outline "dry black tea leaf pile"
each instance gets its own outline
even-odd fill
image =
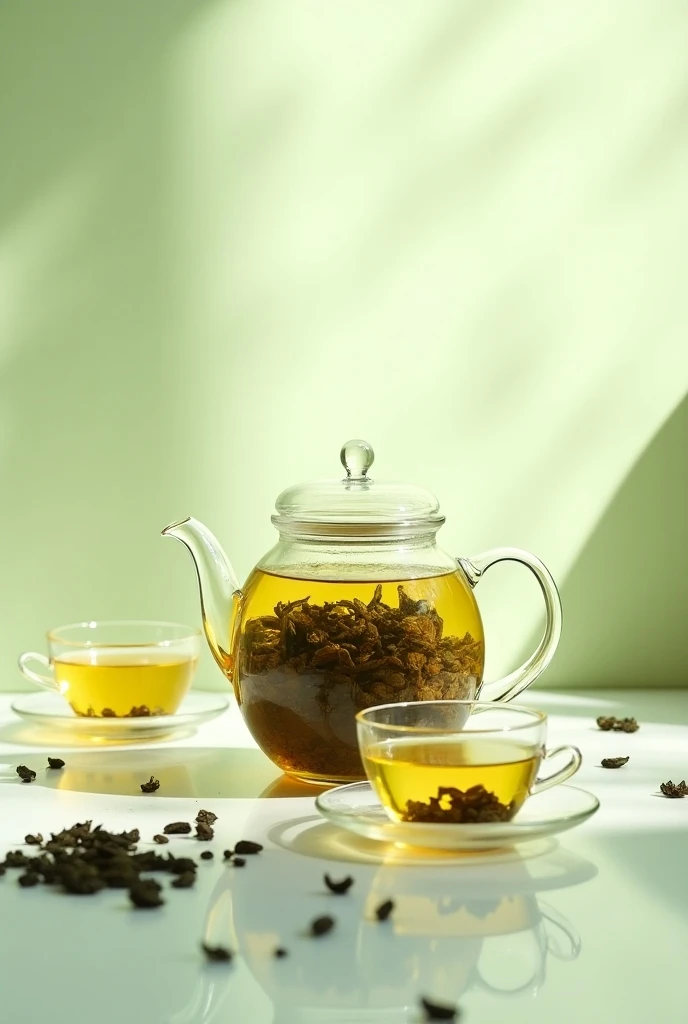
[[[0,875],[8,869],[26,869],[17,881],[23,888],[40,884],[57,886],[67,893],[77,895],[92,895],[106,888],[127,889],[132,903],[137,908],[152,908],[164,905],[161,884],[145,875],[164,872],[173,877],[172,885],[177,888],[189,887],[195,882],[197,863],[190,857],[163,856],[153,850],[138,852],[140,833],[138,829],[117,833],[107,831],[100,825],[94,827],[90,820],[52,834],[46,841],[40,833],[25,836],[26,843],[38,852],[31,857],[19,850],[9,852],[0,866]]]
[[[500,822],[509,820],[515,812],[515,806],[502,804],[495,794],[487,790],[481,785],[477,785],[465,791],[452,787],[439,787],[436,797],[431,797],[428,802],[408,800],[406,806],[406,810],[402,817],[403,821],[431,823],[475,823]]]
[[[270,758],[285,770],[355,778],[363,776],[354,727],[355,712],[387,702],[469,698],[481,677],[484,658],[483,644],[468,633],[461,637],[444,634],[444,624],[431,601],[411,599],[399,584],[397,608],[383,603],[381,584],[372,590],[370,602],[344,599],[319,605],[311,602],[309,596],[274,607],[274,614],[248,619],[240,637],[237,670],[244,696],[244,712],[251,731]]]

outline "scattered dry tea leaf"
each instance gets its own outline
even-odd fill
[[[36,777],[36,772],[24,765],[18,765],[16,768],[17,775],[21,778],[23,783],[30,783],[34,781]]]
[[[670,779],[670,781],[660,784],[660,790],[665,797],[672,798],[682,798],[688,794],[688,786],[685,781],[675,784]]]
[[[395,905],[393,900],[389,899],[378,905],[375,911],[375,915],[378,921],[383,922],[387,920],[393,912]]]
[[[310,934],[314,937],[320,937],[330,932],[335,927],[335,921],[333,917],[327,915],[316,918],[312,921],[309,928]]]
[[[193,827],[187,822],[173,822],[164,827],[163,832],[168,835],[187,834],[191,833]]]
[[[235,856],[230,862],[233,866],[237,867],[241,867],[245,866],[246,862],[245,858],[237,857]]]
[[[263,850],[263,846],[260,844],[255,842],[244,840],[242,840],[236,843],[234,854],[245,855],[254,855],[259,853]]]
[[[274,951],[274,958],[284,958],[288,956],[288,952],[285,948],[281,947],[277,947]]]
[[[62,769],[65,765],[65,761],[60,758],[54,758],[48,757],[48,768],[56,770]]]
[[[161,895],[161,886],[155,880],[149,879],[136,881],[131,887],[129,891],[129,896],[131,901],[135,907],[143,909],[155,908],[163,905],[164,901]]]
[[[226,849],[223,853],[223,857],[224,861],[229,861],[232,859],[233,855],[233,851],[228,849]]]
[[[11,851],[6,854],[4,866],[8,868],[17,868],[24,867],[30,864],[31,858],[27,857],[22,851]]]
[[[161,834],[157,834],[153,836],[153,841],[158,844],[166,844],[170,842],[168,836]]]
[[[203,822],[208,825],[213,825],[218,820],[218,816],[212,812],[206,810],[200,809],[195,819],[197,823]]]
[[[436,1003],[426,998],[421,998],[421,1005],[424,1012],[426,1021],[435,1021],[439,1020],[448,1021],[458,1021],[459,1017],[459,1009],[454,1005]]]
[[[140,788],[143,793],[152,793],[157,791],[160,787],[160,781],[151,776],[148,782],[141,784]]]
[[[213,860],[214,856],[213,852],[209,850],[204,850],[200,855],[201,859],[206,861]]]
[[[613,727],[615,731],[622,731],[626,733],[631,733],[637,731],[640,727],[635,718],[625,718],[617,721]]]
[[[609,769],[617,769],[625,765],[629,760],[629,756],[625,757],[607,758],[601,760],[601,767]]]
[[[599,728],[604,731],[622,731],[628,733],[636,732],[640,727],[635,718],[630,718],[618,719],[613,716],[599,716],[596,721]]]
[[[324,881],[328,889],[335,894],[346,894],[351,886],[354,884],[354,880],[350,875],[339,881],[334,881],[328,874],[324,874]]]
[[[25,837],[25,843],[28,845],[34,845],[38,846],[42,845],[43,841],[43,836],[39,833],[34,834],[27,834]]]
[[[202,945],[203,951],[207,959],[212,962],[222,962],[227,963],[231,962],[233,955],[231,951],[227,948],[222,946],[211,946],[204,943]]]
[[[196,872],[195,871],[187,871],[177,875],[171,883],[174,888],[188,888],[194,885],[196,878]]]
[[[24,888],[36,886],[40,880],[38,873],[29,871],[18,877],[18,884]]]

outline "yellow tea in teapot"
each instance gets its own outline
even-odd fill
[[[280,768],[309,780],[349,781],[365,777],[356,739],[355,715],[359,710],[388,702],[472,698],[481,683],[484,658],[482,624],[466,581],[456,572],[400,581],[367,582],[307,580],[275,575],[257,569],[247,583],[239,622],[234,682],[247,724],[261,748]]]
[[[382,802],[397,820],[458,823],[474,821],[507,820],[515,814],[525,801],[536,776],[541,757],[540,749],[513,741],[475,738],[459,741],[454,738],[389,739],[367,748],[364,760],[366,771]]]
[[[107,717],[142,717],[148,715],[175,714],[191,682],[197,661],[197,657],[184,657],[181,653],[161,650],[142,652],[136,647],[118,647],[95,647],[57,656],[53,661],[55,676],[59,689],[77,715]]]

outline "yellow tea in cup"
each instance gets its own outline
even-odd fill
[[[539,711],[496,702],[456,700],[411,702],[376,706],[357,713],[357,736],[365,771],[383,806],[392,820],[430,824],[483,824],[508,821],[518,812],[527,798],[571,776],[580,766],[581,756],[576,747],[561,747],[545,753],[547,717]],[[561,753],[568,754],[567,764],[542,780],[536,777],[542,760]]]
[[[197,662],[197,657],[184,657],[173,652],[142,653],[136,648],[106,648],[95,650],[80,651],[56,657],[52,663],[59,690],[77,715],[93,715],[109,717],[174,714],[178,708],[191,683]]]
[[[517,742],[475,738],[467,742],[457,742],[449,738],[431,738],[427,740],[405,739],[387,741],[369,746],[364,757],[366,772],[385,807],[398,820],[414,820],[408,805],[421,804],[432,808],[432,800],[438,800],[442,810],[450,810],[451,793],[442,791],[457,790],[465,793],[480,785],[514,814],[523,804],[535,779],[541,758],[540,750]]]
[[[198,662],[200,631],[170,623],[145,622],[89,622],[59,628],[48,633],[50,659],[32,652],[21,656],[20,666],[25,676],[40,685],[58,691],[68,702],[77,715],[93,717],[137,717],[175,714],[189,688]],[[37,672],[28,666],[31,660],[40,662],[51,674]]]

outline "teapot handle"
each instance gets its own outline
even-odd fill
[[[516,561],[528,567],[538,581],[544,597],[546,610],[546,622],[544,634],[536,650],[520,667],[501,679],[483,684],[479,692],[480,698],[492,701],[510,700],[531,684],[550,663],[560,640],[562,624],[562,607],[558,591],[550,572],[538,558],[524,550],[516,548],[497,548],[469,559],[457,559],[471,586],[475,587],[486,571],[493,565],[502,561]]]

